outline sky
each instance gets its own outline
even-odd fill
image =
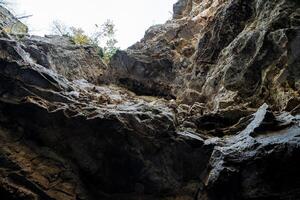
[[[95,24],[102,24],[108,19],[112,20],[116,27],[116,39],[119,41],[117,45],[123,49],[128,47],[141,39],[146,31],[151,25],[163,23],[172,17],[172,5],[178,0],[86,0],[82,1],[76,0],[6,0],[10,3],[9,6],[17,16],[29,15],[33,15],[33,16],[23,21],[29,26],[30,34],[42,35],[51,33],[51,26],[54,20],[58,20],[69,26],[82,27],[87,33],[91,34],[95,29]]]

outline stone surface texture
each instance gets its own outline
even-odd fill
[[[173,18],[162,25],[156,25],[147,30],[143,39],[124,51],[118,51],[107,67],[101,60],[93,47],[73,45],[67,37],[51,36],[42,37],[7,33],[4,25],[7,19],[21,23],[8,11],[0,6],[0,187],[0,199],[11,200],[187,200],[300,200],[300,101],[299,97],[300,69],[300,4],[295,0],[180,0],[173,7]]]

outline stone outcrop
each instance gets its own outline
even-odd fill
[[[206,185],[199,194],[198,199],[294,199],[298,199],[300,194],[299,175],[294,175],[300,166],[299,163],[299,121],[292,116],[286,113],[276,115],[271,112],[265,103],[254,115],[252,120],[245,129],[236,135],[222,140],[222,145],[217,145],[212,153],[209,165],[211,170],[205,180]]]
[[[1,31],[4,30],[7,32],[9,32],[11,34],[26,34],[28,31],[28,27],[20,21],[8,10],[0,5],[0,27]]]
[[[169,193],[174,194],[184,186],[189,187],[182,193],[191,192],[196,189],[193,182],[199,171],[203,171],[207,164],[212,146],[205,146],[203,140],[192,139],[176,134],[174,120],[175,116],[171,109],[164,104],[158,102],[154,104],[136,97],[123,89],[96,86],[90,83],[78,80],[71,82],[53,71],[35,63],[26,53],[20,43],[8,38],[1,38],[1,54],[8,56],[1,60],[0,80],[1,136],[3,140],[1,155],[1,189],[4,196],[8,198],[25,199],[89,199],[93,198],[112,199],[138,199],[140,195],[149,195]],[[198,155],[203,155],[201,160],[193,162]],[[50,171],[38,170],[42,168],[49,167]],[[194,169],[185,172],[188,167]],[[76,184],[84,182],[83,186]],[[29,155],[23,158],[23,154]]]
[[[69,80],[74,81],[72,80],[84,79],[95,84],[99,83],[100,79],[107,67],[99,57],[99,51],[97,48],[88,45],[84,46],[75,45],[72,41],[70,37],[63,36],[48,35],[44,37],[34,36],[27,35],[28,29],[23,23],[13,16],[11,12],[0,5],[0,25],[1,33],[10,35],[14,40],[18,40],[23,47],[23,49],[33,62],[53,71],[65,77]]]
[[[47,68],[52,70],[65,77],[69,80],[73,80],[84,79],[90,82],[95,84],[99,83],[100,78],[103,74],[107,67],[106,66],[99,57],[98,51],[96,47],[90,46],[79,46],[74,44],[69,37],[55,36],[50,35],[45,37],[33,36],[23,36],[20,40],[24,45],[24,50],[28,53],[34,62]]]
[[[25,51],[29,53],[31,57],[36,63],[41,65],[56,72],[65,77],[69,80],[73,80],[84,79],[96,84],[99,83],[100,78],[103,74],[107,67],[106,66],[99,57],[98,51],[96,47],[90,46],[82,46],[74,45],[69,37],[53,36],[40,37],[36,36],[29,36],[21,39],[25,46]]]
[[[298,173],[300,166],[300,126],[298,90],[298,25],[299,4],[295,1],[285,0],[240,0],[216,1],[180,0],[174,6],[174,18],[165,24],[151,27],[142,40],[125,51],[118,51],[107,68],[97,56],[93,48],[72,45],[68,38],[53,36],[42,37],[8,34],[4,29],[0,36],[0,197],[7,200],[92,200],[96,199],[123,200],[261,200],[279,199],[287,200],[300,198],[300,177]]]
[[[245,105],[256,109],[266,101],[276,110],[284,110],[291,100],[298,98],[298,79],[299,51],[297,47],[299,43],[299,5],[296,1],[286,0],[267,1],[259,0],[246,1],[242,0],[216,1],[208,0],[202,1],[182,0],[174,5],[174,18],[165,24],[151,27],[146,33],[144,38],[124,52],[117,53],[111,64],[115,81],[135,91],[138,84],[146,89],[156,87],[151,94],[157,96],[170,96],[183,103],[192,104],[196,102],[205,103],[208,110],[216,110],[238,105]],[[168,60],[168,64],[162,65],[160,61]]]

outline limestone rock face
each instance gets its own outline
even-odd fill
[[[115,55],[108,68],[101,62],[93,48],[72,45],[68,38],[53,36],[41,37],[9,34],[3,30],[0,35],[0,199],[11,200],[178,200],[262,200],[279,199],[283,200],[300,199],[300,110],[298,93],[299,71],[298,2],[288,0],[217,0],[180,0],[174,6],[174,18],[163,25],[157,25],[150,28],[143,39],[125,51],[120,51]]]
[[[195,139],[177,134],[175,128],[175,116],[171,108],[164,103],[146,101],[123,89],[111,86],[97,86],[85,81],[79,80],[71,82],[54,71],[38,64],[25,52],[23,44],[8,37],[1,37],[0,42],[2,58],[0,72],[0,127],[1,147],[0,156],[1,160],[0,169],[0,195],[8,199],[138,199],[145,195],[155,199],[154,195],[175,195],[179,192],[189,196],[197,189],[194,180],[206,167],[213,145],[204,145],[204,141],[200,138]],[[194,161],[201,154],[202,160]],[[184,171],[189,167],[192,171]]]
[[[26,34],[28,31],[28,27],[20,21],[8,10],[0,5],[0,29],[10,33],[11,34]]]
[[[158,96],[166,96],[166,93],[180,102],[191,104],[196,102],[205,103],[210,110],[216,110],[239,104],[257,108],[267,101],[275,110],[284,110],[290,100],[296,98],[299,91],[298,82],[299,51],[297,47],[299,43],[299,4],[290,0],[277,0],[273,1],[257,0],[246,1],[242,0],[217,1],[207,0],[202,1],[180,0],[174,6],[174,18],[164,24],[151,27],[146,33],[144,38],[124,52],[117,53],[111,64],[112,71],[116,71],[115,81],[121,83],[134,91],[137,89],[132,85],[154,85],[158,86],[152,94]],[[160,60],[169,60],[168,64],[161,65]],[[138,60],[138,62],[124,62],[128,60]]]
[[[72,81],[73,80],[84,79],[96,84],[97,84],[107,67],[99,57],[97,49],[91,46],[79,46],[74,44],[69,37],[53,36],[49,35],[44,37],[34,36],[27,35],[27,27],[11,14],[12,13],[0,5],[0,26],[1,32],[12,35],[10,36],[19,41],[27,55],[31,57],[31,61],[53,71],[54,71]]]
[[[299,180],[299,176],[292,176],[300,166],[298,156],[300,152],[299,145],[299,122],[292,116],[286,113],[277,115],[270,110],[268,105],[266,103],[257,110],[247,127],[236,135],[222,140],[223,145],[217,145],[212,153],[209,165],[211,170],[208,175],[206,181],[207,186],[202,189],[203,193],[199,192],[198,199],[211,199],[215,200],[222,199],[298,199],[300,194],[299,191],[300,185]]]
[[[73,80],[84,79],[89,81],[93,83],[98,83],[101,76],[106,69],[106,65],[103,63],[98,54],[97,49],[91,46],[80,46],[74,45],[71,41],[69,37],[53,36],[40,37],[38,36],[26,36],[21,39],[21,41],[24,45],[24,49],[30,56],[34,62],[47,68],[52,70],[65,77],[69,80]]]

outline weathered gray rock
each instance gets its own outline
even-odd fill
[[[69,81],[64,77],[49,69],[38,64],[27,53],[23,43],[18,42],[10,38],[2,37],[0,41],[1,56],[0,81],[0,135],[2,144],[0,150],[0,194],[7,199],[134,199],[146,198],[155,199],[176,196],[193,196],[197,189],[195,181],[200,172],[205,170],[213,145],[205,146],[203,140],[176,134],[174,121],[175,117],[171,109],[164,104],[153,104],[137,97],[123,89],[105,86],[97,86],[84,81]],[[31,155],[22,157],[23,153]],[[60,170],[56,165],[63,166]],[[200,155],[202,160],[196,160]],[[191,171],[184,171],[190,167]],[[39,168],[47,169],[47,171],[41,170]]]
[[[174,7],[174,18],[165,24],[151,27],[145,34],[145,38],[125,51],[118,52],[101,78],[99,77],[105,69],[92,48],[71,45],[67,38],[55,37],[17,37],[4,33],[0,34],[0,197],[5,199],[88,200],[100,199],[119,200],[241,200],[300,199],[299,165],[300,161],[299,137],[300,127],[298,87],[299,78],[298,33],[299,5],[289,0],[231,0],[227,1],[197,0],[180,0]],[[130,91],[115,85],[96,85],[98,78],[105,83],[114,83],[127,87]]]
[[[267,111],[267,105],[263,105],[255,114],[253,120],[246,129],[235,136],[228,137],[222,141],[222,145],[216,147],[211,157],[210,164],[211,171],[209,172],[204,186],[199,193],[198,199],[208,199],[212,200],[223,199],[225,200],[238,199],[248,200],[253,199],[298,199],[300,194],[300,186],[299,177],[297,173],[300,161],[298,156],[300,152],[299,143],[299,121],[295,117],[288,115],[284,115],[274,116],[273,120],[274,124],[272,128],[263,125],[266,121],[271,122],[269,116],[271,111]],[[280,121],[288,126],[275,125]]]
[[[0,29],[11,34],[27,34],[28,30],[28,27],[20,21],[8,10],[1,5],[0,6]]]
[[[299,91],[298,82],[299,51],[297,47],[299,42],[299,25],[298,21],[299,11],[299,5],[295,1],[287,0],[266,1],[256,0],[246,1],[242,0],[216,1],[207,0],[199,1],[182,0],[174,5],[174,18],[163,25],[154,26],[149,29],[142,40],[131,47],[125,52],[119,52],[111,62],[111,67],[117,83],[122,76],[122,80],[128,78],[137,85],[156,85],[159,81],[161,89],[151,94],[162,97],[161,93],[166,93],[166,86],[168,86],[168,93],[182,103],[193,104],[197,102],[206,104],[210,110],[224,109],[238,104],[241,106],[245,105],[256,108],[267,102],[276,110],[284,110],[290,99],[296,98]],[[147,69],[149,73],[153,72],[154,76],[149,77],[138,73],[142,65],[149,65]],[[132,62],[127,71],[121,71],[128,66],[126,60],[137,60],[137,56],[147,58],[136,63]],[[170,65],[150,65],[165,59],[170,60]],[[172,76],[165,78],[166,67]],[[134,87],[128,86],[133,91],[137,91]]]
[[[297,73],[292,71],[293,62],[297,62],[294,58],[291,63],[290,57],[296,54],[289,50],[292,43],[297,43],[298,37],[290,34],[298,31],[290,23],[291,15],[295,15],[298,11],[295,6],[291,1],[257,1],[252,3],[252,9],[253,15],[245,25],[243,29],[229,45],[223,49],[216,64],[208,72],[204,83],[201,90],[203,95],[216,99],[212,106],[217,109],[221,102],[233,102],[248,103],[252,106],[260,105],[264,102],[270,102],[275,109],[282,110],[289,98],[293,97],[297,89],[289,84],[296,84],[298,78],[291,78],[291,73],[295,77]]]
[[[24,36],[21,40],[24,45],[24,49],[30,56],[34,62],[54,71],[65,77],[69,80],[85,79],[95,84],[99,83],[99,79],[103,74],[106,69],[106,65],[102,61],[98,53],[97,48],[90,46],[78,46],[74,44],[69,37],[53,36],[40,37],[38,36]]]
[[[172,61],[165,59],[153,60],[146,56],[133,55],[129,57],[126,52],[119,52],[115,57],[114,55],[114,60],[109,64],[112,66],[118,66],[118,63],[122,63],[119,69],[114,67],[108,72],[113,74],[113,78],[117,77],[117,83],[132,90],[139,95],[145,95],[154,96],[152,95],[160,96],[168,98],[172,98],[171,91],[171,87],[168,86],[174,78],[173,67]],[[160,79],[155,80],[159,75]]]
[[[193,2],[192,0],[179,0],[178,2],[174,4],[173,9],[173,17],[174,19],[183,17],[185,15],[189,13],[190,13],[191,10],[193,5],[192,6]]]

